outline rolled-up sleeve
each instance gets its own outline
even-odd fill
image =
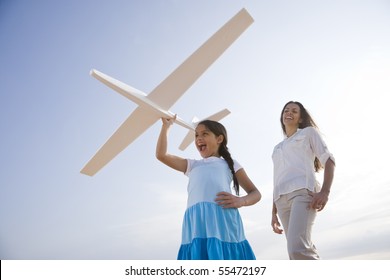
[[[324,167],[325,165],[327,160],[330,159],[335,163],[335,159],[332,153],[329,151],[327,146],[325,142],[321,136],[318,130],[313,127],[309,129],[308,128],[310,143],[311,147],[315,155],[319,160]]]

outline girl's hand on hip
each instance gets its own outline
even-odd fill
[[[245,205],[245,201],[242,197],[238,197],[228,192],[218,192],[215,201],[216,203],[223,208],[239,208]]]

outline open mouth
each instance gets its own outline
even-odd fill
[[[199,144],[198,147],[199,152],[200,151],[204,151],[206,149],[206,145],[204,144]]]

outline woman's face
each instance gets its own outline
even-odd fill
[[[287,104],[283,112],[282,119],[283,117],[283,124],[287,127],[291,127],[298,128],[301,121],[300,108],[297,104],[291,103],[289,104]]]
[[[218,152],[220,144],[222,143],[223,137],[222,135],[218,136],[217,136],[212,132],[205,126],[205,125],[202,124],[198,125],[195,131],[195,144],[202,158],[207,158],[211,156],[215,156],[218,157],[220,156]]]

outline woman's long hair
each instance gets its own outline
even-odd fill
[[[204,120],[198,123],[198,125],[203,125],[218,137],[218,136],[222,135],[223,136],[223,140],[219,147],[218,153],[224,158],[227,163],[229,168],[231,171],[233,178],[233,187],[237,195],[239,195],[239,184],[237,178],[235,174],[234,166],[234,162],[228,149],[227,144],[228,139],[227,138],[227,132],[224,126],[220,123],[215,121],[209,120]]]
[[[283,114],[286,107],[290,104],[295,104],[299,106],[300,110],[300,115],[301,121],[299,124],[298,128],[302,129],[308,127],[314,127],[318,129],[318,127],[309,113],[306,109],[300,102],[296,101],[288,101],[284,106],[281,113],[280,120],[280,121],[284,135],[286,135],[286,130],[285,126],[283,122]],[[319,172],[323,167],[317,157],[315,157],[314,163],[314,167],[316,172]]]

